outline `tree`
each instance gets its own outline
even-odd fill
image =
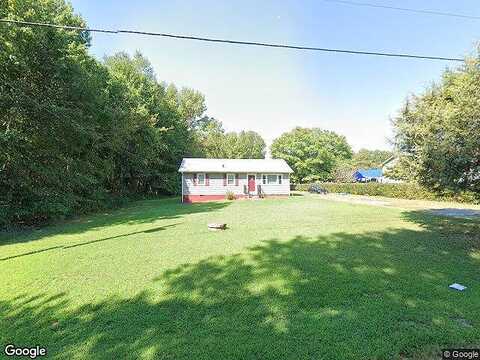
[[[409,178],[438,191],[451,190],[455,191],[466,190],[480,192],[480,124],[480,60],[478,56],[474,59],[467,59],[466,63],[455,70],[446,70],[440,82],[431,86],[422,94],[408,98],[402,110],[394,121],[396,148],[401,155],[397,170],[397,175]]]
[[[376,168],[381,167],[382,164],[391,157],[393,156],[393,152],[389,151],[380,150],[376,150],[360,149],[358,152],[354,153],[351,161],[352,165],[356,168]]]
[[[33,221],[51,216],[61,216],[72,213],[72,209],[94,209],[105,195],[104,181],[109,177],[111,168],[108,162],[108,153],[112,145],[107,136],[111,128],[109,109],[111,104],[103,86],[108,80],[108,72],[87,53],[90,38],[87,33],[49,28],[34,28],[3,24],[0,28],[0,107],[0,145],[2,149],[0,157],[0,224],[12,221]],[[72,8],[61,1],[26,1],[8,1],[0,9],[0,17],[30,21],[49,22],[84,27],[85,23],[80,17],[74,14]]]
[[[226,153],[227,158],[254,159],[263,159],[265,156],[266,148],[266,144],[262,137],[257,133],[253,131],[242,131],[237,134],[233,132],[226,134],[226,143],[227,155]]]
[[[345,183],[349,183],[354,182],[354,174],[358,169],[354,164],[353,166],[352,160],[345,160],[343,161],[339,161],[335,166],[332,171],[331,178],[330,180],[334,182]]]
[[[198,121],[197,130],[200,156],[211,158],[243,158],[241,159],[255,158],[260,159],[265,157],[266,146],[265,142],[259,134],[253,131],[242,131],[239,133],[232,132],[226,133],[220,121],[214,118],[204,117]]]
[[[272,156],[275,158],[281,158],[287,161],[294,171],[292,175],[292,181],[296,183],[302,183],[320,180],[321,181],[330,180],[332,172],[338,161],[352,158],[352,151],[344,136],[341,136],[333,132],[314,128],[311,129],[298,127],[291,131],[283,134],[273,142],[271,149]]]
[[[183,88],[179,91],[174,84],[169,84],[166,88],[165,94],[166,102],[170,107],[171,109],[175,109],[186,124],[189,129],[196,129],[199,125],[207,108],[206,108],[204,95],[197,91],[189,88]]]
[[[90,40],[88,33],[71,30],[3,24],[0,28],[0,146],[0,227],[13,223],[38,223],[56,217],[62,217],[102,208],[111,204],[119,198],[137,194],[178,193],[179,183],[178,166],[183,156],[189,156],[195,150],[196,128],[206,109],[203,95],[191,89],[178,90],[173,84],[167,86],[157,80],[153,68],[147,59],[139,53],[131,56],[123,52],[106,58],[102,64],[87,53]],[[0,5],[0,17],[36,22],[52,22],[56,24],[87,27],[82,18],[74,14],[72,7],[61,0],[8,0]]]
[[[198,123],[197,134],[197,140],[198,146],[197,155],[201,157],[212,158],[227,158],[227,152],[225,138],[225,132],[221,122],[215,118],[205,117]]]
[[[148,59],[138,52],[131,57],[125,53],[121,52],[104,59],[104,63],[108,68],[111,75],[123,88],[124,101],[130,114],[129,127],[130,131],[126,135],[126,146],[122,151],[118,152],[116,161],[119,185],[122,191],[137,192],[173,192],[178,185],[176,173],[177,167],[183,155],[187,154],[190,146],[190,137],[187,124],[182,117],[176,103],[172,107],[168,100],[164,86],[157,81],[154,71]]]

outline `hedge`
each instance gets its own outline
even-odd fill
[[[467,191],[459,193],[448,192],[436,193],[429,190],[416,184],[410,183],[403,183],[389,184],[373,182],[367,183],[316,183],[326,190],[331,193],[345,193],[357,195],[380,196],[394,198],[408,199],[427,200],[453,201],[458,202],[480,204],[480,194]],[[303,191],[307,191],[312,184],[297,184],[293,186],[293,190]]]

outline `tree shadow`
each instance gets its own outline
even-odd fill
[[[11,300],[0,300],[0,339],[2,343],[37,344],[46,345],[51,356],[62,358],[78,357],[106,359],[119,358],[206,359],[312,359],[407,358],[433,347],[446,347],[480,343],[480,292],[472,286],[469,292],[459,293],[448,289],[448,284],[460,279],[469,285],[477,283],[479,259],[470,256],[471,249],[470,240],[462,236],[452,242],[442,233],[448,226],[440,219],[416,212],[406,212],[404,217],[421,225],[421,230],[403,228],[358,234],[338,233],[313,237],[296,236],[288,240],[271,239],[238,255],[213,257],[193,264],[186,264],[161,274],[152,281],[152,287],[128,299],[112,296],[102,301],[78,306],[68,294],[23,294]],[[464,230],[470,224],[452,224]]]
[[[97,243],[117,239],[123,237],[145,233],[151,233],[165,230],[168,228],[176,226],[176,224],[171,224],[164,226],[153,228],[143,231],[139,231],[127,233],[115,236],[107,237],[84,242],[77,243],[72,245],[60,245],[23,253],[2,258],[0,258],[0,262],[26,256],[42,253],[47,251],[56,250],[64,250]]]
[[[429,233],[435,234],[438,239],[437,248],[447,252],[453,249],[472,252],[480,250],[480,219],[476,218],[446,216],[437,214],[431,210],[418,210],[416,211],[410,211],[402,213],[402,217],[406,220],[417,224]]]
[[[146,224],[154,222],[158,220],[170,220],[179,219],[189,214],[218,211],[228,206],[229,202],[211,202],[188,204],[182,204],[179,198],[165,198],[161,199],[155,199],[138,201],[116,210],[94,214],[73,219],[58,224],[35,230],[26,230],[14,232],[0,232],[0,246],[4,245],[34,241],[48,236],[64,234],[79,234],[99,228],[125,224],[135,225],[136,224]]]

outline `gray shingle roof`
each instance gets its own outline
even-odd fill
[[[214,172],[225,173],[229,172],[240,173],[292,173],[293,171],[287,163],[282,159],[216,159],[194,158],[184,158],[178,171],[181,172]]]

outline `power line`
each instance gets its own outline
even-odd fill
[[[471,15],[461,14],[431,10],[418,9],[398,7],[392,6],[369,3],[360,2],[345,0],[322,0],[325,2],[336,3],[348,5],[367,7],[386,9],[417,13],[424,14],[443,16],[461,18],[465,19],[480,20],[480,16],[475,16]]]
[[[128,34],[154,36],[186,40],[191,40],[207,42],[264,47],[279,48],[298,50],[315,51],[335,53],[342,53],[358,55],[364,55],[388,57],[406,58],[447,61],[464,62],[464,59],[450,57],[421,55],[402,53],[397,53],[370,51],[363,51],[343,49],[301,46],[282,44],[257,42],[251,41],[241,41],[225,39],[211,38],[193,36],[179,35],[167,33],[150,32],[133,30],[118,30],[90,28],[75,26],[70,26],[47,23],[43,23],[23,21],[4,19],[0,19],[0,23],[8,23],[23,26],[33,26],[54,28],[77,31],[95,32],[117,34]]]

